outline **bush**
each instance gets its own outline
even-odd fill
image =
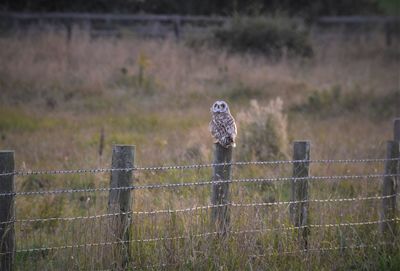
[[[247,85],[241,82],[237,83],[233,88],[227,90],[224,94],[224,96],[228,98],[228,100],[236,102],[237,101],[248,101],[251,99],[257,99],[262,97],[264,93],[262,89],[258,88],[254,88]]]
[[[218,44],[225,46],[234,51],[243,52],[248,52],[265,54],[269,56],[281,56],[286,50],[289,54],[307,57],[312,56],[312,47],[307,33],[299,29],[297,24],[292,20],[284,18],[265,18],[267,17],[245,18],[239,17],[233,19],[231,24],[226,28],[217,30],[213,33]]]
[[[388,118],[397,116],[399,112],[400,90],[387,91],[384,95],[373,91],[362,91],[359,87],[343,92],[340,86],[333,86],[332,88],[320,90],[315,90],[308,95],[307,100],[303,103],[292,106],[292,111],[310,113],[325,117],[339,115],[347,112],[351,113],[356,112],[367,114],[375,118]]]
[[[286,159],[287,157],[288,140],[287,131],[287,118],[283,111],[283,104],[282,99],[278,98],[273,100],[265,107],[259,106],[256,100],[251,100],[249,110],[247,110],[238,114],[238,125],[239,129],[238,134],[238,153],[242,159],[249,160],[263,160]]]

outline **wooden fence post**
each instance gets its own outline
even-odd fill
[[[302,249],[308,249],[308,239],[309,229],[307,228],[308,222],[308,179],[305,178],[309,176],[309,169],[310,149],[310,141],[295,141],[294,144],[293,160],[297,161],[304,160],[304,162],[294,162],[293,167],[293,178],[291,182],[291,194],[290,201],[303,201],[305,202],[293,203],[290,206],[290,216],[291,220],[295,227],[301,227],[298,232],[299,242]]]
[[[132,199],[131,198],[131,189],[117,189],[113,190],[110,190],[109,195],[109,204],[108,202],[109,213],[122,213],[114,217],[115,218],[112,224],[112,231],[116,241],[120,241],[121,243],[117,252],[120,267],[125,270],[130,261],[130,238],[131,210]],[[111,172],[110,184],[110,188],[119,188],[132,186],[132,170],[134,163],[135,146],[119,145],[113,146],[112,161],[112,169],[132,169],[130,170],[117,170]]]
[[[394,141],[399,142],[400,142],[400,118],[396,118],[394,121]]]
[[[229,228],[230,218],[229,207],[226,205],[224,206],[212,208],[211,217],[212,224],[216,227],[217,232],[221,233],[222,236],[225,236]],[[212,196],[211,201],[212,205],[219,205],[228,204],[230,199],[229,194],[229,182],[225,183],[218,183],[212,185]],[[217,143],[214,146],[214,164],[227,163],[231,163],[232,159],[232,147],[226,148]],[[213,174],[212,181],[223,181],[231,179],[231,165],[220,165],[213,167]]]
[[[14,255],[15,247],[15,240],[14,223],[8,221],[13,221],[15,217],[14,207],[15,195],[6,195],[2,196],[0,195],[0,270],[9,271],[13,270]],[[0,151],[0,173],[6,173],[14,171],[14,151]],[[5,176],[0,176],[0,194],[6,193],[14,193],[14,175],[7,175]]]
[[[393,135],[394,141],[396,141],[400,146],[400,118],[396,118],[395,120],[394,118],[394,131]],[[396,193],[400,193],[400,176],[397,176],[396,181]],[[400,161],[397,161],[397,174],[400,174]],[[396,204],[398,204],[397,201]]]
[[[381,232],[384,236],[385,239],[389,242],[393,240],[393,238],[396,234],[396,222],[392,219],[395,219],[396,215],[396,176],[386,176],[383,178],[382,189],[382,196],[387,198],[382,198],[382,208],[381,219],[384,220],[393,220],[393,221],[381,222]],[[399,158],[399,142],[393,141],[387,141],[387,152],[386,159],[392,159]],[[384,175],[390,175],[397,174],[397,170],[398,160],[387,160],[385,163],[385,170]]]
[[[181,33],[181,20],[180,16],[178,16],[174,19],[173,24],[173,26],[175,37],[177,41],[180,41]]]
[[[391,22],[388,21],[384,23],[384,28],[385,36],[386,46],[390,47],[392,44],[392,36],[393,24],[392,26]]]
[[[71,41],[72,35],[72,23],[67,21],[65,22],[66,34],[67,43],[69,43]]]

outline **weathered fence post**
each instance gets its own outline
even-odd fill
[[[223,183],[214,183],[212,186],[212,196],[211,201],[212,205],[223,205],[223,206],[212,208],[211,217],[212,224],[216,226],[217,232],[224,236],[225,236],[229,228],[230,219],[229,208],[227,204],[229,203],[229,182]],[[226,148],[217,143],[214,146],[214,163],[216,164],[227,163],[227,165],[219,165],[213,167],[213,174],[212,181],[226,181],[231,179],[231,165],[229,164],[232,160],[232,146]]]
[[[393,135],[394,141],[398,143],[400,146],[400,118],[396,118],[395,120],[394,118],[394,131]],[[397,176],[396,181],[396,193],[399,193],[400,191],[400,176]],[[397,164],[397,174],[400,174],[400,162],[398,159]],[[398,204],[397,201],[396,204]]]
[[[396,221],[394,221],[396,214],[396,176],[384,176],[383,180],[382,189],[382,196],[386,198],[382,198],[382,205],[381,220],[388,220],[381,223],[381,231],[385,239],[390,242],[396,234]],[[397,169],[398,161],[393,159],[399,158],[399,142],[393,141],[387,141],[387,153],[386,158],[388,159],[385,163],[385,175],[393,175],[397,174]]]
[[[130,232],[129,227],[131,223],[131,206],[132,202],[131,195],[131,189],[115,189],[109,191],[109,213],[122,213],[114,217],[115,218],[112,224],[112,228],[113,234],[117,241],[120,242],[118,253],[121,267],[125,269],[129,263],[130,259]],[[113,146],[112,161],[112,169],[127,169],[125,170],[116,170],[111,172],[110,185],[111,189],[115,188],[132,187],[132,171],[134,164],[134,158],[135,148],[134,146],[120,145]]]
[[[71,22],[67,22],[66,20],[65,24],[66,32],[66,36],[67,42],[68,44],[71,40],[72,36],[72,24]]]
[[[105,134],[104,127],[102,127],[100,131],[99,146],[99,150],[98,150],[100,158],[101,156],[102,158],[104,148]]]
[[[173,26],[175,37],[177,41],[180,41],[181,33],[181,18],[178,14],[178,17],[177,15],[173,22]]]
[[[384,28],[385,36],[386,46],[390,47],[392,44],[392,36],[393,24],[389,21],[388,21],[384,23]],[[396,28],[395,26],[394,29]]]
[[[14,223],[12,222],[15,218],[14,207],[15,195],[0,195],[0,270],[4,271],[8,271],[13,270],[13,266],[15,246]],[[14,151],[0,151],[0,173],[8,173],[14,171]],[[14,177],[11,173],[10,175],[0,176],[0,194],[10,193],[14,193]]]
[[[295,141],[294,144],[293,160],[298,162],[293,162],[293,178],[291,182],[291,201],[296,201],[299,203],[292,203],[290,206],[290,216],[291,220],[295,227],[300,227],[298,233],[300,245],[303,249],[308,249],[308,240],[309,229],[307,228],[308,222],[308,182],[309,170],[310,148],[310,141]],[[298,161],[303,160],[305,161]]]
[[[399,142],[400,142],[400,118],[396,118],[394,121],[394,141]]]

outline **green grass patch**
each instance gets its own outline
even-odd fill
[[[291,111],[314,114],[318,113],[318,116],[329,117],[340,115],[344,113],[365,113],[370,115],[371,117],[380,119],[394,117],[399,113],[400,90],[387,91],[384,95],[371,90],[369,91],[364,91],[358,87],[344,92],[341,86],[336,85],[328,89],[316,90],[312,91],[306,98],[305,102],[292,106]]]
[[[0,130],[5,130],[5,131],[9,130],[28,131],[33,131],[39,129],[40,126],[38,121],[34,118],[24,113],[25,112],[9,109],[0,109]]]
[[[253,88],[244,84],[245,83],[239,82],[238,84],[224,92],[222,96],[227,98],[228,102],[229,101],[235,102],[248,101],[252,99],[258,99],[264,96],[265,94],[263,90],[258,88]]]
[[[56,127],[64,123],[61,120],[53,118],[45,117],[38,117],[28,114],[21,110],[16,109],[2,108],[0,111],[0,130],[5,131],[23,131],[32,132],[41,129],[47,129]]]

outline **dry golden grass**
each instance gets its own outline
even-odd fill
[[[359,158],[377,158],[385,156],[385,142],[392,138],[392,119],[399,115],[400,101],[384,100],[386,96],[399,92],[399,53],[395,47],[386,48],[379,33],[369,40],[342,38],[337,33],[330,39],[314,34],[315,56],[311,59],[283,58],[276,62],[260,56],[228,54],[224,49],[208,48],[191,48],[171,40],[145,40],[133,38],[90,40],[86,33],[76,33],[68,44],[63,33],[50,32],[0,37],[0,149],[16,150],[16,167],[23,170],[110,167],[112,144],[134,144],[137,148],[136,165],[156,165],[206,163],[212,160],[212,140],[208,133],[209,107],[215,99],[228,100],[233,116],[250,110],[250,99],[256,99],[261,107],[278,96],[283,102],[283,119],[287,120],[287,131],[283,132],[289,141],[304,139],[312,141],[311,157],[324,159]],[[221,243],[210,237],[206,238],[150,243],[133,243],[132,249],[136,264],[140,266],[168,264],[167,269],[215,270],[314,269],[354,269],[376,270],[388,264],[399,264],[399,254],[394,256],[383,250],[364,249],[344,252],[334,251],[328,253],[283,255],[277,252],[297,250],[295,231],[278,231],[262,235],[238,235]],[[103,223],[79,221],[17,225],[17,243],[19,249],[34,247],[109,241]],[[17,198],[17,218],[90,215],[105,213],[107,208],[107,193],[77,193],[61,195]],[[192,214],[134,217],[133,238],[138,239],[199,233],[210,230],[207,211]],[[97,247],[17,256],[18,269],[98,269],[104,268],[104,262],[94,255],[104,255],[108,252]],[[209,204],[209,186],[198,188],[186,188],[181,190],[135,191],[133,210],[175,209]],[[380,201],[311,205],[311,222],[316,224],[374,220],[379,219]],[[24,191],[107,186],[109,176],[105,175],[17,177],[17,190]],[[376,225],[313,231],[310,243],[314,248],[377,242],[379,238]],[[286,205],[270,208],[233,209],[233,223],[234,229],[269,228],[289,226]],[[310,198],[351,197],[380,195],[379,181],[311,183]],[[290,187],[284,183],[256,185],[232,185],[232,200],[236,202],[267,202],[288,200]],[[134,180],[140,184],[205,180],[210,179],[210,170],[174,171],[166,173],[139,173]],[[383,166],[311,165],[312,175],[329,175],[382,173]],[[337,87],[341,88],[341,102],[332,109],[302,111],[297,109],[309,106],[310,95],[316,90],[326,93]],[[234,168],[233,178],[291,176],[291,167]],[[101,128],[105,131],[105,148],[103,158],[98,155]],[[372,92],[377,100],[378,108],[370,107]],[[249,257],[260,254],[272,254],[266,257]],[[360,99],[362,105],[350,106]],[[286,145],[284,152],[290,152],[291,147]],[[328,99],[324,105],[338,101]],[[234,160],[243,160],[238,153]]]

